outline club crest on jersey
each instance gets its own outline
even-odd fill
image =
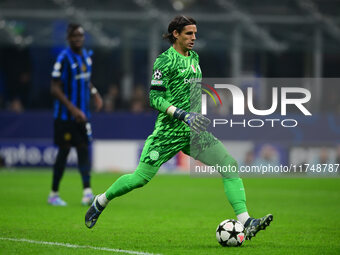
[[[158,152],[154,150],[152,151],[151,151],[149,155],[150,157],[150,159],[155,160],[153,161],[158,160],[159,156],[159,152]]]
[[[162,76],[162,72],[158,69],[157,68],[154,72],[154,79],[160,79]]]

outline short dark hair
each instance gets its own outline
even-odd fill
[[[67,37],[68,37],[77,29],[83,26],[79,25],[81,24],[74,23],[70,23],[67,28]]]
[[[168,39],[171,44],[175,43],[176,39],[173,35],[173,31],[175,31],[175,30],[179,33],[181,33],[184,27],[188,25],[196,25],[196,21],[192,18],[187,16],[181,15],[177,16],[170,22],[170,23],[168,27],[168,33],[163,34],[163,39]]]

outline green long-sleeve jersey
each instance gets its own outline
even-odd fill
[[[183,133],[190,133],[190,129],[182,122],[174,119],[165,113],[168,107],[172,105],[188,112],[200,112],[201,108],[201,89],[200,82],[202,78],[202,73],[199,64],[199,57],[197,53],[193,51],[189,51],[189,56],[184,56],[179,53],[172,47],[170,48],[158,56],[154,64],[150,90],[150,106],[159,111],[159,114],[155,124],[155,132],[162,132],[162,135],[183,135]]]

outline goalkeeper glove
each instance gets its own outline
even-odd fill
[[[191,128],[194,132],[199,133],[206,130],[206,129],[210,123],[210,120],[201,114],[199,113],[191,112],[189,113],[181,109],[177,108],[173,114],[173,117],[177,119],[182,121]]]

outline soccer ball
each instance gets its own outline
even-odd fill
[[[232,219],[229,219],[225,220],[219,224],[216,230],[216,237],[218,242],[223,246],[229,246],[227,247],[234,246],[241,246],[245,239],[244,230],[244,226],[238,221]]]

